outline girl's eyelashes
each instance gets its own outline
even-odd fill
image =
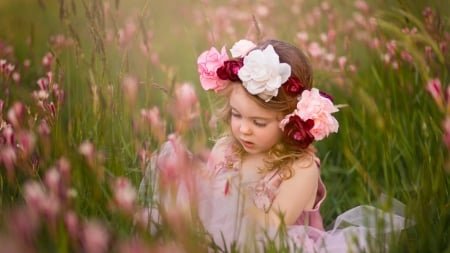
[[[260,127],[264,127],[268,124],[267,123],[258,121],[259,120],[254,120],[253,122],[256,126]]]
[[[252,121],[255,126],[259,127],[263,127],[267,126],[267,122],[263,122],[260,120],[256,119]],[[231,111],[231,116],[235,118],[241,118],[241,116],[238,112],[234,111]]]
[[[236,117],[236,118],[240,117],[240,114],[236,112],[232,111],[231,110],[231,115],[232,117]]]

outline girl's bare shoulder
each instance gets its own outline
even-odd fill
[[[319,166],[318,163],[318,159],[313,155],[306,155],[297,159],[293,162],[292,167],[294,174],[294,178],[297,174],[297,176],[301,175],[302,177],[307,176],[311,178],[320,176]]]

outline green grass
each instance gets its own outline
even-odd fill
[[[199,151],[212,145],[210,138],[219,132],[207,126],[216,106],[215,96],[201,91],[196,71],[196,56],[212,45],[230,47],[235,40],[248,36],[253,39],[263,36],[274,37],[300,45],[296,37],[297,32],[308,31],[311,41],[320,41],[320,34],[332,29],[336,31],[335,44],[322,46],[338,56],[346,56],[349,64],[355,64],[357,71],[338,71],[337,62],[332,67],[320,59],[313,59],[316,85],[332,94],[337,104],[345,104],[336,115],[340,124],[339,132],[316,145],[322,162],[322,176],[329,193],[322,209],[325,224],[329,225],[337,215],[359,204],[378,204],[381,193],[406,204],[405,214],[415,222],[392,248],[390,252],[450,252],[449,169],[449,152],[443,141],[443,122],[450,112],[439,107],[424,87],[430,78],[440,78],[444,91],[449,85],[449,50],[440,53],[439,45],[444,42],[448,45],[449,15],[442,0],[415,4],[403,1],[386,2],[378,9],[372,9],[363,17],[376,17],[378,26],[372,31],[357,24],[352,28],[346,27],[356,9],[352,0],[330,4],[333,21],[324,13],[313,23],[308,23],[314,10],[321,8],[319,2],[304,3],[298,14],[290,11],[291,4],[267,5],[270,15],[261,17],[256,10],[257,2],[245,1],[227,5],[218,0],[206,4],[200,1],[110,1],[109,12],[103,12],[103,1],[51,1],[42,6],[38,1],[22,1],[0,2],[0,39],[14,47],[14,54],[6,56],[0,47],[0,57],[15,63],[22,76],[20,85],[13,85],[10,80],[0,79],[1,99],[6,102],[0,116],[6,120],[7,111],[14,101],[22,101],[29,109],[25,115],[27,122],[19,129],[35,133],[37,141],[33,156],[19,159],[14,181],[8,182],[4,165],[0,164],[0,212],[2,216],[0,240],[13,236],[18,243],[22,238],[9,230],[11,211],[23,207],[23,184],[30,180],[45,181],[45,174],[62,156],[70,160],[70,178],[68,184],[77,194],[64,204],[53,225],[44,218],[38,229],[32,231],[34,242],[30,244],[39,251],[78,252],[81,246],[69,234],[63,216],[70,210],[75,212],[81,223],[99,219],[114,237],[113,248],[133,237],[141,238],[145,247],[155,249],[157,242],[174,240],[187,250],[192,250],[193,245],[180,238],[180,233],[164,222],[155,236],[134,225],[131,217],[115,209],[112,201],[114,189],[111,185],[118,176],[128,177],[137,188],[143,171],[138,152],[144,148],[149,155],[161,142],[153,133],[149,124],[142,122],[140,111],[157,105],[165,122],[167,134],[176,131],[177,115],[172,115],[170,105],[175,99],[175,90],[185,81],[193,83],[198,92],[201,114],[187,129],[179,132],[192,150]],[[65,94],[65,100],[54,120],[39,109],[30,94],[37,89],[36,80],[47,73],[40,63],[47,50],[55,54],[57,62],[51,69]],[[140,81],[137,95],[133,103],[127,101],[122,82],[126,75],[136,76]],[[397,41],[398,70],[383,61],[386,50],[385,43],[391,40]],[[96,150],[94,165],[90,165],[79,152],[79,145],[86,140],[92,141]],[[120,47],[118,33],[130,19],[136,25],[127,47]],[[57,49],[48,38],[60,33],[73,39],[73,45]],[[38,135],[40,119],[50,120],[51,134],[48,140]],[[141,51],[142,42],[146,41],[159,60],[155,62]],[[435,11],[433,22],[427,24],[421,13],[427,5]],[[411,63],[404,62],[400,56],[401,50],[407,50],[415,60]],[[417,27],[419,33],[409,36],[402,32],[403,27]],[[435,57],[428,61],[424,52],[425,45],[432,48]],[[28,72],[20,65],[26,59],[31,59],[32,64]],[[369,47],[372,38],[379,38],[380,48]],[[221,20],[217,11],[220,6],[228,8]],[[34,171],[27,170],[33,159],[38,161]],[[257,31],[252,15],[257,19],[261,35]],[[378,6],[376,1],[369,1],[369,7]],[[186,238],[197,238],[199,233],[194,233]],[[389,209],[389,202],[379,205]],[[3,92],[10,86],[10,94]],[[147,30],[153,34],[146,38]]]

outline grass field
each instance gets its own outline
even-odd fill
[[[269,36],[293,43],[309,53],[314,67],[315,85],[333,95],[336,103],[345,105],[336,116],[340,123],[339,132],[316,145],[322,164],[322,177],[328,189],[328,196],[322,209],[325,224],[329,225],[339,213],[360,204],[377,204],[389,210],[393,198],[405,204],[404,214],[414,222],[391,248],[390,252],[450,252],[450,86],[450,9],[445,1],[356,1],[344,0],[324,2],[295,0],[281,1],[221,1],[79,0],[18,0],[0,2],[0,212],[0,252],[135,252],[146,251],[189,252],[202,246],[199,233],[182,219],[166,219],[152,236],[132,215],[142,211],[136,196],[140,180],[152,152],[172,133],[179,134],[194,153],[203,154],[212,146],[211,138],[222,132],[223,125],[213,126],[216,103],[214,95],[203,92],[199,84],[196,66],[197,55],[212,46],[230,48],[235,41],[244,38],[256,41]],[[195,97],[186,103],[182,87],[196,90]],[[380,203],[380,196],[387,196],[388,201]]]

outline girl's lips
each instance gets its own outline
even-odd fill
[[[252,142],[241,140],[242,145],[245,147],[250,148],[254,146],[254,144]]]

